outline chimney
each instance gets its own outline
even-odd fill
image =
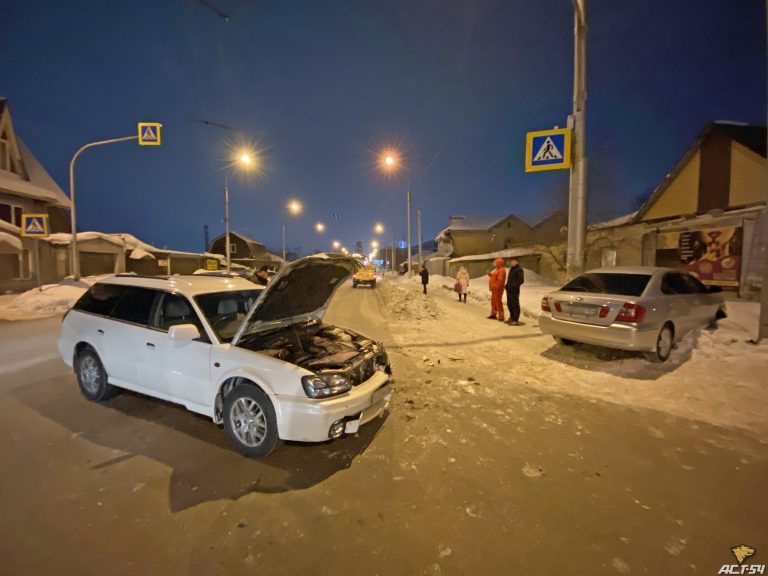
[[[455,225],[462,224],[465,218],[465,216],[457,215],[449,215],[450,225]]]

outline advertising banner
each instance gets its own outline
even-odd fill
[[[690,231],[670,232],[660,234],[657,250],[657,265],[675,267],[693,272],[705,285],[715,285],[727,290],[738,290],[741,272],[743,228],[739,226],[725,226]]]

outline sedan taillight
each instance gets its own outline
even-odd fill
[[[616,318],[616,321],[623,322],[638,323],[643,321],[647,310],[641,305],[630,303],[625,303],[620,310]]]
[[[548,296],[544,295],[542,299],[541,304],[541,310],[547,312],[551,312],[551,309],[548,300]]]

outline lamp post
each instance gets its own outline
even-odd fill
[[[410,176],[406,171],[407,180],[406,199],[407,240],[407,273],[409,279],[412,275],[411,256],[411,199]],[[385,151],[380,158],[381,169],[386,173],[395,174],[402,166],[399,155],[396,151]]]
[[[300,201],[294,199],[289,201],[286,207],[288,211],[288,213],[295,216],[301,213],[303,207]],[[284,221],[282,227],[282,253],[283,261],[287,260],[286,259],[286,249],[285,230],[286,226]]]
[[[229,210],[229,201],[228,180],[225,174],[224,186],[225,206],[225,239],[226,245],[225,249],[226,261],[226,270],[229,274],[231,270],[231,252],[230,233]],[[231,165],[238,168],[244,172],[248,172],[256,168],[256,156],[251,150],[241,149],[232,161]]]
[[[71,231],[72,235],[71,248],[72,273],[75,281],[80,280],[80,271],[79,258],[77,246],[77,236],[76,217],[75,196],[74,169],[75,163],[80,154],[89,148],[114,143],[138,139],[138,135],[130,136],[92,142],[87,144],[78,149],[72,158],[69,166],[71,217]]]

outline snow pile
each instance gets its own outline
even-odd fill
[[[432,319],[437,318],[439,311],[437,304],[433,298],[409,287],[401,286],[402,282],[392,282],[394,283],[380,284],[382,294],[387,312],[392,314],[400,319]]]
[[[109,275],[84,277],[79,281],[75,281],[71,278],[67,278],[56,284],[45,285],[39,290],[35,288],[21,294],[0,308],[0,320],[23,320],[41,318],[62,314],[68,310],[92,284]]]
[[[423,418],[420,407],[441,405],[449,398],[452,406],[469,414],[490,406],[506,415],[543,409],[541,398],[550,395],[577,398],[640,410],[650,410],[689,420],[694,427],[704,423],[750,431],[768,440],[768,393],[763,372],[768,365],[768,342],[756,346],[748,342],[758,334],[759,303],[727,301],[728,318],[718,322],[717,330],[694,330],[678,342],[669,359],[662,363],[649,362],[642,354],[579,344],[569,346],[558,344],[538,329],[541,296],[559,288],[528,270],[521,291],[522,325],[512,326],[487,320],[490,309],[487,277],[471,278],[468,304],[459,303],[453,289],[454,279],[432,274],[427,298],[422,295],[419,278],[389,280],[386,287],[393,291],[383,315],[401,362],[409,362],[419,373],[413,381],[430,385],[404,388],[410,418]],[[430,319],[428,331],[418,319],[420,310],[391,314],[392,308],[429,301],[438,307],[440,314]],[[566,415],[546,415],[547,421],[572,426],[578,435],[584,424]],[[482,418],[477,426],[491,434]]]

